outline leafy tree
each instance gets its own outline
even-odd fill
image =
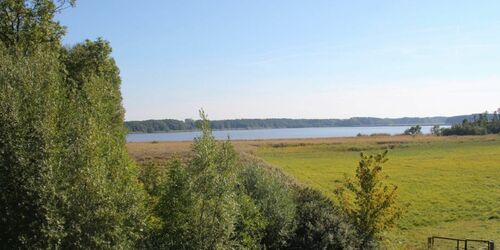
[[[415,125],[417,126],[413,126],[408,129],[407,128],[404,132],[405,135],[413,135],[413,136],[422,134],[421,130],[421,126],[419,125]]]
[[[485,113],[479,114],[478,118],[475,122],[478,126],[482,127],[486,127],[488,123],[488,112],[483,112]]]
[[[441,129],[439,125],[434,125],[431,129],[431,133],[432,135],[436,135],[438,136],[442,134],[442,133]]]
[[[294,236],[291,241],[290,249],[348,249],[356,245],[356,233],[344,217],[341,210],[329,199],[317,191],[310,188],[300,188],[297,193],[296,201],[297,209],[296,221],[297,225]]]
[[[58,184],[57,173],[59,169],[60,163],[54,153],[59,149],[56,139],[58,135],[57,128],[57,118],[60,95],[60,86],[62,79],[59,73],[60,65],[53,52],[35,51],[29,56],[18,56],[11,53],[0,42],[0,243],[11,248],[47,248],[56,244],[66,235],[63,229],[64,219],[59,212],[60,204],[63,198],[58,192]]]
[[[53,18],[54,13],[68,2],[62,1],[55,3],[47,0],[19,1],[0,1],[0,26],[1,31],[0,55],[2,62],[0,66],[0,131],[0,175],[1,200],[0,221],[0,240],[15,248],[132,248],[142,236],[141,230],[144,226],[143,193],[137,180],[136,168],[129,158],[125,146],[124,112],[121,102],[119,71],[110,55],[111,47],[104,40],[88,41],[70,48],[62,48],[60,39],[64,29]]]
[[[488,133],[500,133],[500,119],[497,111],[496,110],[493,114],[493,115],[490,122],[488,122],[486,126],[487,126]]]
[[[196,249],[193,244],[194,232],[193,226],[195,213],[195,196],[193,192],[193,188],[192,181],[185,167],[177,159],[170,164],[168,174],[168,178],[161,190],[161,196],[155,210],[161,222],[160,229],[149,243],[149,247],[153,249],[161,248],[162,249]]]
[[[200,110],[202,135],[193,142],[192,157],[185,170],[179,163],[175,163],[170,171],[169,178],[160,199],[157,211],[163,223],[163,227],[161,231],[164,236],[159,238],[160,244],[170,249],[228,249],[236,245],[235,225],[243,221],[251,214],[239,214],[240,210],[238,203],[236,176],[237,167],[236,162],[236,154],[231,144],[227,142],[217,143],[212,134],[207,117],[204,112]],[[253,213],[250,209],[250,204],[245,204],[248,213]]]
[[[159,197],[162,189],[163,182],[165,182],[167,178],[168,172],[168,168],[161,164],[151,161],[153,162],[142,163],[139,170],[139,174],[138,178],[143,185],[145,190],[150,196],[155,197]]]
[[[265,233],[261,243],[268,249],[281,249],[286,248],[293,235],[295,227],[295,221],[296,207],[293,198],[293,194],[289,187],[282,181],[280,177],[275,176],[265,170],[260,166],[256,164],[247,164],[242,171],[242,183],[246,192],[252,199],[259,208],[266,221]]]
[[[231,239],[238,211],[236,197],[236,154],[232,146],[229,141],[217,144],[212,134],[209,122],[203,110],[199,112],[202,119],[201,125],[202,135],[194,140],[193,149],[193,157],[188,166],[188,170],[192,177],[194,194],[196,195],[196,215],[193,223],[194,243],[196,248],[212,249],[219,248],[224,248],[231,244]]]
[[[59,24],[59,22],[54,20],[54,15],[66,7],[74,6],[76,0],[60,0],[56,2],[49,0],[4,0],[0,2],[0,40],[8,49],[14,49],[19,52],[27,53],[39,47],[52,48],[56,48],[60,47],[60,39],[65,33],[65,28]]]
[[[137,178],[137,169],[128,156],[125,145],[126,130],[123,125],[124,111],[121,101],[119,70],[110,55],[112,49],[106,41],[100,39],[94,42],[86,41],[67,50],[63,57],[67,74],[63,93],[66,97],[62,99],[58,130],[62,133],[58,139],[63,149],[60,153],[60,162],[64,164],[61,170],[61,192],[65,197],[64,211],[66,236],[61,244],[65,248],[91,248],[114,247],[125,248],[133,246],[141,237],[141,230],[144,226],[144,194],[140,188]]]
[[[237,218],[234,235],[235,247],[239,248],[248,249],[262,249],[263,247],[261,243],[265,233],[265,229],[267,225],[267,221],[260,209],[260,208],[251,197],[242,190],[239,191],[238,196],[239,212]]]
[[[497,111],[490,115],[486,112],[478,115],[477,118],[474,115],[474,119],[471,123],[465,118],[461,124],[456,124],[449,128],[442,129],[442,134],[446,136],[451,135],[476,135],[493,134],[500,133],[500,124],[498,115]]]
[[[336,194],[341,203],[341,207],[356,229],[360,242],[359,248],[364,249],[376,248],[381,236],[382,232],[392,227],[397,219],[401,216],[402,210],[396,203],[397,190],[396,186],[388,186],[383,181],[388,177],[382,174],[382,164],[388,161],[386,157],[388,150],[381,154],[367,156],[361,153],[361,159],[356,170],[356,176],[355,181],[347,177],[342,185],[336,189]]]

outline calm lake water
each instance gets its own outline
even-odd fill
[[[336,127],[314,128],[297,128],[275,129],[238,130],[234,130],[212,131],[216,139],[227,139],[228,137],[232,140],[248,140],[271,139],[287,139],[310,138],[343,137],[351,137],[355,136],[359,133],[369,135],[375,133],[387,133],[392,135],[404,133],[402,132],[411,126],[379,126],[375,127]],[[182,132],[160,133],[140,133],[127,135],[127,142],[133,142],[167,141],[190,141],[199,136],[200,132],[196,131],[194,132]],[[425,134],[430,133],[432,126],[422,126],[422,132]]]

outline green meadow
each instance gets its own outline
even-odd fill
[[[465,238],[493,240],[500,245],[500,136],[460,137],[433,137],[429,136],[413,137],[394,136],[386,137],[366,137],[319,141],[310,140],[263,144],[256,148],[255,154],[271,164],[281,169],[301,183],[315,188],[334,198],[333,192],[338,183],[345,175],[354,176],[360,152],[377,153],[389,148],[388,161],[384,166],[384,170],[389,177],[388,182],[398,185],[399,203],[406,206],[406,212],[395,229],[387,234],[388,243],[396,248],[424,248],[427,237],[432,235]]]

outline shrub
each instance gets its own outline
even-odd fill
[[[121,101],[119,70],[111,56],[111,47],[104,40],[90,41],[67,48],[61,47],[61,37],[65,31],[54,18],[57,6],[50,0],[34,1],[0,1],[0,24],[2,31],[0,42],[0,241],[12,248],[133,248],[142,236],[141,230],[144,226],[144,195],[137,180],[137,170],[129,158],[125,146],[124,112]],[[4,25],[12,21],[18,24],[12,26]]]
[[[192,150],[192,157],[188,165],[184,167],[179,161],[175,162],[169,171],[169,179],[163,188],[156,212],[162,223],[159,236],[155,236],[154,244],[171,249],[223,249],[235,245],[234,227],[238,222],[239,211],[236,182],[236,153],[229,142],[217,143],[212,134],[205,112],[199,111],[203,121],[201,125],[202,135],[195,139]],[[245,211],[251,213],[250,209]]]
[[[417,126],[413,126],[409,128],[404,131],[404,135],[411,135],[415,136],[416,135],[420,135],[422,134],[421,130],[421,126],[419,125],[415,125]]]
[[[297,226],[289,249],[352,249],[356,241],[356,233],[352,227],[348,224],[341,211],[332,201],[317,191],[310,188],[299,188],[295,200],[297,208],[296,222]]]
[[[259,165],[253,164],[247,164],[244,168],[241,174],[242,184],[245,190],[259,208],[263,216],[267,220],[264,236],[262,240],[262,245],[269,249],[278,249],[286,247],[289,241],[293,236],[295,225],[294,220],[296,212],[296,207],[293,198],[293,194],[289,188],[279,177],[275,176],[263,169]]]
[[[0,241],[2,245],[14,248],[47,248],[58,243],[65,236],[64,227],[64,219],[59,210],[62,199],[58,185],[58,176],[61,166],[68,162],[59,162],[56,152],[60,149],[57,143],[57,118],[62,78],[59,73],[60,65],[53,52],[35,51],[25,56],[18,56],[12,53],[0,43]]]
[[[160,199],[156,206],[155,211],[160,221],[160,228],[157,232],[153,232],[152,238],[148,243],[150,248],[155,249],[159,248],[164,249],[196,249],[193,245],[194,231],[193,227],[195,212],[195,197],[193,193],[192,181],[187,171],[180,161],[175,160],[170,165],[168,172],[168,178],[162,186]]]
[[[251,249],[262,249],[263,247],[261,243],[265,233],[265,229],[267,225],[267,221],[261,211],[259,207],[249,195],[245,193],[242,189],[238,195],[239,213],[237,217],[237,223],[235,227],[234,238],[236,248]]]
[[[434,125],[431,129],[431,134],[434,135],[438,136],[442,135],[442,130],[439,125]]]

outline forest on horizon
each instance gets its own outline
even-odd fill
[[[282,128],[330,127],[379,126],[394,126],[417,125],[450,125],[462,123],[464,119],[472,121],[480,114],[472,114],[470,115],[465,115],[446,117],[447,116],[424,117],[383,118],[367,117],[354,117],[347,119],[300,119],[280,118],[258,119],[237,119],[215,120],[211,120],[211,128],[216,130],[239,129],[259,129]],[[126,121],[125,125],[129,133],[148,133],[197,130],[200,121],[191,119],[180,120],[172,119],[158,119],[160,120],[150,119],[152,120],[134,121]]]

